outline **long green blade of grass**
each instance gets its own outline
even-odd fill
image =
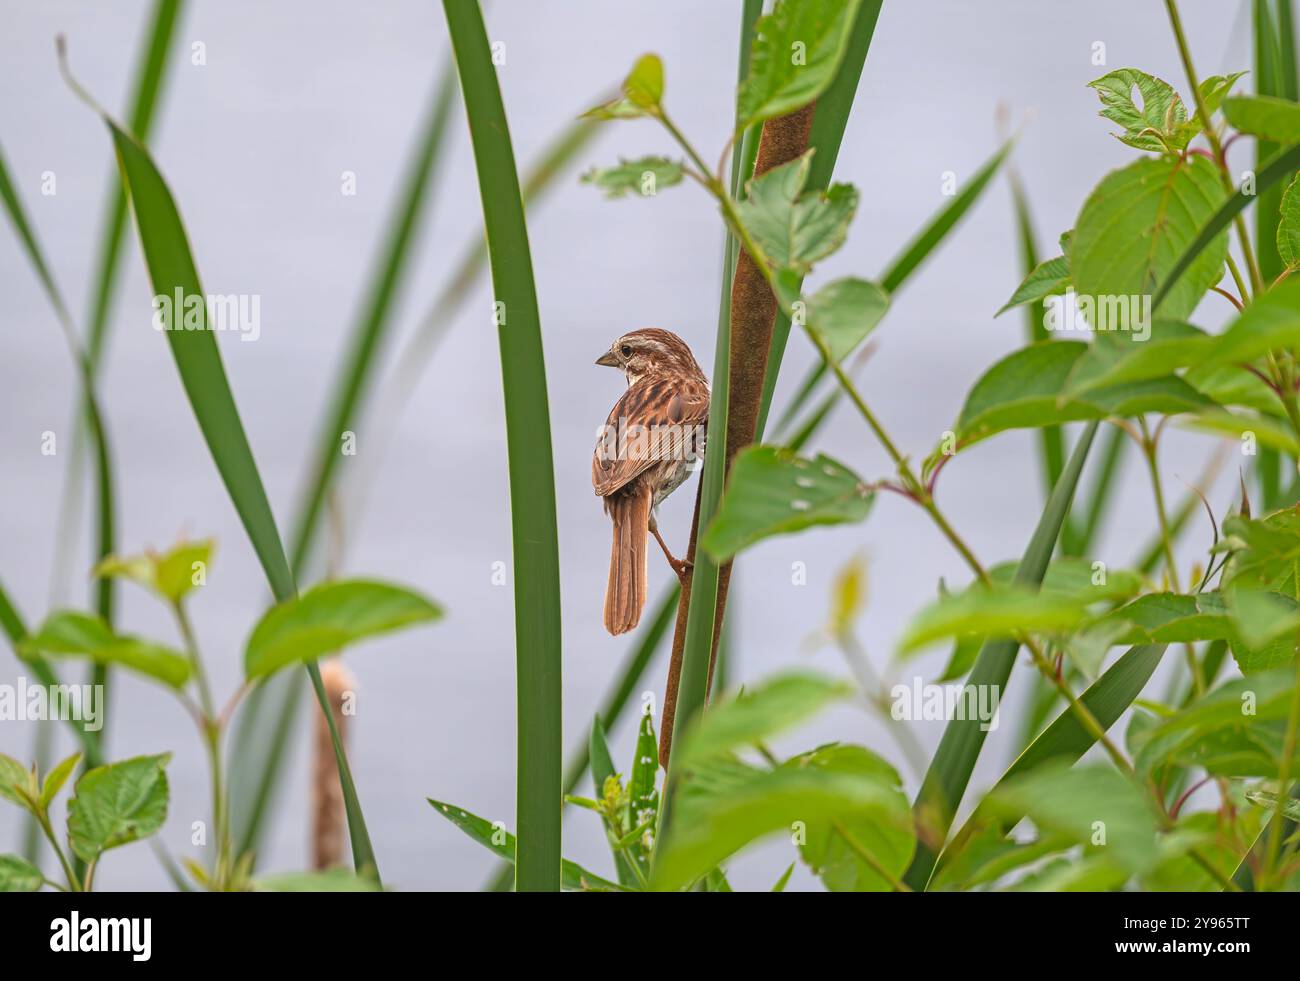
[[[823,190],[829,185],[855,98],[861,75],[874,35],[883,0],[868,0],[860,6],[841,65],[832,83],[818,98],[809,139],[809,147],[815,150],[806,187],[810,190]],[[779,311],[774,324],[756,430],[756,441],[762,440],[791,327],[790,319]],[[757,143],[756,138],[753,142],[756,153]]]
[[[505,402],[514,560],[517,676],[517,891],[559,891],[561,880],[561,619],[555,493],[548,402],[540,323],[524,211],[509,130],[481,11],[477,3],[443,0],[465,102],[473,146],[494,287]]]
[[[233,398],[213,332],[206,329],[166,330],[168,342],[195,416],[222,479],[278,602],[296,596],[296,588],[265,491]],[[195,307],[205,327],[206,303],[183,224],[171,194],[147,150],[117,124],[69,75],[60,37],[60,61],[68,83],[100,116],[110,132],[135,217],[145,262],[156,295],[200,298]],[[330,725],[348,819],[354,859],[358,872],[379,878],[377,865],[346,758],[332,716],[317,666],[311,661],[306,665],[322,709]]]
[[[913,890],[922,890],[930,878],[937,856],[963,796],[987,734],[978,719],[954,719],[948,723],[913,808],[919,825],[927,830],[927,840],[918,840],[917,850],[903,881]],[[1083,431],[1039,521],[1015,574],[1015,582],[1035,586],[1041,583],[1062,528],[1099,423],[1091,421]],[[1015,640],[991,640],[984,644],[965,683],[979,690],[992,690],[1003,696],[1020,644]]]
[[[987,161],[976,172],[956,196],[934,216],[883,273],[879,284],[891,295],[897,293],[976,203],[1010,153],[1014,141],[1008,141]],[[777,432],[784,433],[795,427],[795,422],[826,373],[825,364],[820,362],[810,369],[797,391],[797,395],[784,410],[777,423]],[[832,397],[832,407],[843,394],[837,387]],[[828,410],[820,412],[824,418]]]
[[[456,95],[455,75],[450,62],[431,92],[429,104],[377,252],[351,342],[334,384],[326,417],[309,468],[308,484],[291,536],[290,566],[296,580],[304,576],[340,458],[339,441],[342,431],[359,429],[358,418],[379,360],[379,354],[394,323],[393,306],[408,272],[412,246],[424,221],[429,189],[443,153],[446,129]],[[258,852],[265,820],[286,762],[289,741],[302,701],[302,677],[285,671],[262,684],[249,696],[239,715],[233,740],[232,831],[241,852]]]
[[[1012,171],[1010,181],[1020,255],[1022,276],[1028,276],[1039,263],[1040,259],[1032,218],[1026,193],[1018,176]],[[1059,425],[1042,427],[1038,432],[1041,464],[1045,495],[1049,495],[1059,479],[1065,461],[1063,428]],[[1024,309],[1025,331],[1029,343],[1049,339],[1049,334],[1035,304],[1027,304]],[[1068,521],[1063,533],[1065,542],[1073,535],[1072,523]]]

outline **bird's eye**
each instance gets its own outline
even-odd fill
[[[620,351],[624,358],[630,358],[633,352],[630,345],[625,344],[621,346]]]

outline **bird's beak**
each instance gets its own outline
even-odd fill
[[[612,367],[619,367],[619,363],[611,349],[605,353],[595,361],[596,365]]]

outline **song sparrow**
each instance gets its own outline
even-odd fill
[[[648,534],[654,535],[675,573],[682,578],[687,564],[673,557],[658,530],[654,512],[663,499],[684,482],[703,452],[709,401],[709,384],[687,345],[672,332],[649,327],[623,335],[594,363],[623,369],[629,387],[613,407],[599,436],[592,464],[593,485],[613,523],[613,541],[603,620],[608,631],[616,636],[637,626],[646,598],[646,550]]]

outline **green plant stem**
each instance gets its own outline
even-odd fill
[[[1158,466],[1158,441],[1152,438],[1145,417],[1138,417],[1142,438],[1142,449],[1151,481],[1160,532],[1162,549],[1170,584],[1175,593],[1181,593],[1182,589],[1173,551],[1173,538]],[[1205,680],[1193,644],[1184,644],[1185,657],[1195,692],[1198,696],[1205,693]]]
[[[227,809],[221,752],[222,725],[216,711],[203,661],[199,651],[196,635],[183,601],[178,599],[170,604],[182,637],[184,647],[196,679],[202,712],[200,727],[209,762],[213,821],[213,834],[216,845],[212,876],[216,888],[219,892],[226,887],[229,868],[229,836],[226,819]]]
[[[1231,253],[1226,253],[1226,260],[1227,266],[1238,290],[1240,299],[1243,304],[1249,302],[1250,292],[1239,268]]]
[[[43,807],[36,815],[36,819],[53,850],[63,870],[71,892],[82,892],[83,888],[65,854],[60,846],[51,826],[48,815]]]
[[[1212,124],[1211,114],[1207,110],[1200,86],[1175,0],[1164,0],[1182,64],[1197,108],[1197,112],[1203,123],[1204,133],[1214,155],[1221,181],[1230,199],[1236,192],[1226,169],[1226,159],[1222,144]],[[1233,219],[1252,284],[1256,293],[1263,291],[1262,278],[1248,231],[1242,218],[1238,215]]]

